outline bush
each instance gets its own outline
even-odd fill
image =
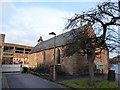
[[[50,67],[46,65],[41,65],[37,67],[34,71],[40,73],[50,73]]]
[[[29,67],[28,70],[33,71],[35,69],[33,67]]]
[[[60,68],[62,67],[56,67],[56,71],[57,75],[65,75],[66,74],[64,70],[62,69]]]

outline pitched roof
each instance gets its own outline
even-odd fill
[[[61,34],[57,36],[56,37],[56,47],[64,46],[70,43],[72,43],[72,39],[73,39],[75,34],[76,36],[80,31],[84,30],[84,27],[86,26],[82,26],[81,28],[74,29],[65,33]],[[53,38],[52,38],[37,44],[30,52],[30,54],[33,53],[39,52],[45,50],[54,48],[54,41],[55,37]]]

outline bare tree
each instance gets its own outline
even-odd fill
[[[87,59],[89,63],[89,71],[91,83],[93,85],[95,80],[94,75],[94,68],[93,63],[95,59],[95,56],[101,53],[103,49],[108,49],[111,53],[111,51],[115,51],[116,48],[119,47],[120,42],[119,34],[117,30],[118,29],[117,26],[120,26],[119,19],[120,21],[120,14],[119,16],[120,10],[118,6],[118,2],[104,2],[102,3],[98,4],[96,8],[82,14],[75,14],[72,18],[68,19],[68,22],[65,28],[66,29],[71,29],[80,28],[80,24],[82,21],[82,26],[84,26],[85,27],[83,31],[81,30],[80,34],[75,36],[73,41],[74,43],[69,44],[65,51],[67,56],[74,54],[76,52],[80,53],[82,55],[87,55]],[[89,29],[93,29],[94,31],[92,32],[93,34],[90,33]],[[77,47],[73,49],[75,50],[70,50],[72,46]],[[92,28],[90,27],[91,25],[92,27]],[[95,35],[94,33],[95,31]]]

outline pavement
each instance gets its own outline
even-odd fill
[[[5,75],[2,74],[2,88],[9,88],[7,80]]]
[[[58,84],[44,79],[33,75],[31,74],[26,73],[28,74],[25,73],[3,73],[3,81],[2,79],[3,84],[2,87],[5,88],[62,88],[67,89],[67,87],[63,86]]]
[[[39,77],[28,73],[3,73],[2,78],[2,88],[10,88],[10,89],[11,90],[11,87],[13,89],[17,89],[19,88],[23,90],[23,89],[27,90],[26,89],[30,90],[28,89],[41,89],[39,88],[44,89],[44,88],[49,89],[51,89],[49,88],[54,89],[63,89],[68,90],[66,89],[71,90],[69,89],[73,90],[73,88],[69,88],[65,86],[58,84],[59,83],[66,82],[64,81],[76,80],[83,79],[81,80],[89,79],[89,77],[85,76],[76,78],[72,78],[70,79],[57,81],[57,83],[53,82],[50,81]],[[104,78],[100,76],[99,76],[99,78]],[[106,78],[105,76],[104,79]]]

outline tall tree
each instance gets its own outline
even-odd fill
[[[93,85],[95,80],[94,75],[94,68],[93,63],[95,59],[95,56],[101,53],[103,49],[107,49],[108,48],[110,52],[113,51],[115,51],[117,47],[119,47],[120,42],[119,34],[117,30],[118,29],[117,26],[120,26],[119,19],[120,21],[120,14],[119,16],[120,10],[118,6],[118,2],[103,2],[103,3],[98,4],[96,8],[82,14],[75,14],[72,18],[68,19],[68,22],[65,28],[66,29],[74,29],[78,28],[81,32],[80,31],[79,35],[75,35],[73,42],[75,42],[68,45],[68,46],[65,51],[66,51],[67,55],[66,53],[67,56],[74,54],[76,52],[77,52],[83,55],[87,55],[87,59],[89,63],[89,71],[91,83]],[[90,34],[89,30],[93,28],[95,34]],[[80,26],[84,26],[84,30],[80,29]],[[77,47],[73,49],[75,50],[70,50],[71,47],[74,47],[72,46]],[[90,27],[91,25],[92,27],[92,28]],[[100,49],[97,49],[98,48]]]

